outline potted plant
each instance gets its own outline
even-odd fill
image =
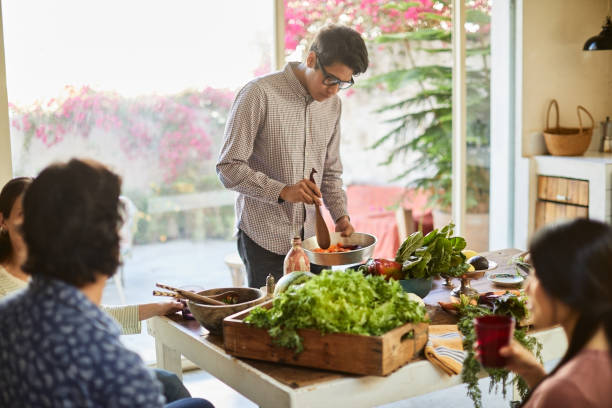
[[[406,180],[409,187],[427,190],[430,194],[429,206],[434,209],[434,226],[444,225],[450,222],[452,159],[452,83],[450,13],[448,1],[443,1],[437,13],[422,13],[418,23],[410,30],[377,36],[375,41],[381,45],[387,46],[391,52],[405,56],[408,66],[397,64],[392,70],[369,78],[364,85],[370,87],[384,87],[391,92],[403,95],[398,102],[381,107],[377,112],[394,116],[384,121],[394,126],[391,130],[377,140],[371,147],[375,149],[383,145],[392,145],[391,153],[381,165],[387,165],[406,158],[408,153],[416,153],[416,159],[412,154],[406,170],[395,176],[391,181]],[[471,22],[467,37],[466,54],[471,65],[477,64],[477,68],[469,69],[466,76],[467,88],[467,134],[468,162],[466,171],[467,185],[468,230],[464,233],[469,247],[480,251],[488,249],[488,237],[482,231],[488,231],[489,178],[488,160],[489,140],[490,80],[488,31],[490,19],[488,5],[481,3],[467,11],[467,20]],[[385,6],[400,11],[412,6],[411,2],[393,2]],[[470,222],[475,222],[475,231],[469,230]]]

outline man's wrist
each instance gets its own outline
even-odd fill
[[[281,196],[283,196],[283,192],[287,189],[287,186],[284,186],[279,193],[277,201],[280,205],[281,204],[285,202],[285,199]]]
[[[338,218],[335,222],[336,224],[343,220],[343,218],[346,218],[347,221],[350,222],[350,217],[347,215],[342,215],[342,216]]]

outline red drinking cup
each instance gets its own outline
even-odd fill
[[[490,315],[474,318],[474,325],[477,338],[477,348],[481,363],[485,367],[503,367],[506,363],[506,358],[502,357],[499,353],[500,348],[509,344],[512,337],[515,324],[514,318],[508,316]]]

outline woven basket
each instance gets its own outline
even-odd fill
[[[559,111],[557,101],[553,99],[550,103],[548,108],[546,122],[546,128],[543,132],[546,146],[551,155],[560,156],[578,156],[583,154],[588,148],[590,144],[594,125],[594,120],[591,114],[581,105],[577,105],[577,114],[579,122],[579,128],[559,127]],[[582,110],[588,115],[591,120],[592,124],[590,128],[584,128],[581,121],[580,110]],[[549,122],[550,110],[554,104],[557,115],[556,126],[550,129]]]

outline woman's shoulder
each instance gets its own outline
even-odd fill
[[[552,376],[546,379],[535,391],[527,406],[540,408],[564,406],[597,407],[612,407],[612,395],[609,391],[609,386],[612,381],[612,359],[609,351],[597,350],[584,350],[562,367]]]
[[[558,373],[572,378],[576,378],[576,374],[580,373],[586,376],[612,376],[612,354],[606,350],[584,349],[562,367],[559,369]],[[580,381],[580,377],[575,379]]]
[[[0,264],[0,298],[1,298],[11,293],[24,288],[27,286],[27,282],[22,281],[12,275]]]

